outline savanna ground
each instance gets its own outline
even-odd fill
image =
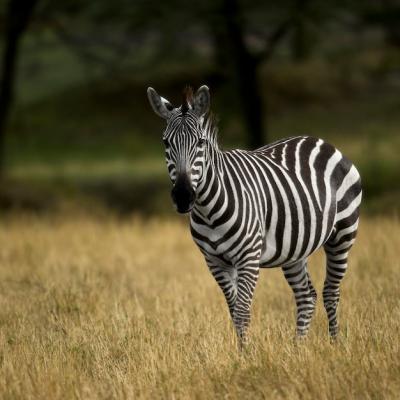
[[[49,218],[19,215],[5,217],[0,230],[0,399],[60,399],[241,398],[396,399],[400,392],[400,304],[399,297],[400,267],[398,253],[400,222],[397,218],[363,218],[358,239],[351,254],[349,270],[343,282],[340,308],[341,336],[333,345],[328,339],[326,317],[320,298],[324,275],[323,254],[312,256],[310,271],[320,297],[309,337],[301,342],[294,341],[295,309],[292,293],[279,269],[262,271],[256,291],[249,347],[242,353],[238,352],[235,337],[223,296],[207,269],[201,255],[191,240],[187,226],[182,220],[127,218],[123,221],[110,216],[94,217],[74,214]]]

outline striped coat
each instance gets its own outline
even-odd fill
[[[335,338],[338,332],[337,313],[340,283],[346,271],[348,254],[356,236],[362,192],[359,173],[349,160],[338,150],[320,139],[304,136],[287,138],[253,151],[238,150],[220,151],[216,139],[216,128],[211,118],[207,117],[210,98],[208,87],[203,86],[194,95],[186,93],[182,106],[176,108],[149,87],[148,94],[150,102],[155,112],[168,122],[163,137],[166,149],[167,166],[173,185],[172,198],[179,212],[190,212],[191,232],[194,240],[202,252],[209,268],[224,294],[241,344],[245,342],[252,300],[260,268],[281,267],[286,278],[293,291],[297,307],[297,334],[302,337],[307,333],[314,310],[317,296],[307,269],[307,257],[322,245],[326,254],[326,276],[323,293],[324,306],[327,312],[330,335]]]
[[[224,152],[218,152],[218,162],[214,165],[210,163],[207,172],[208,179],[204,180],[198,189],[198,200],[191,215],[191,225],[193,237],[206,254],[218,257],[228,265],[234,263],[239,253],[248,247],[252,249],[261,248],[259,262],[261,267],[273,267],[294,262],[306,257],[325,243],[341,222],[352,226],[359,220],[357,210],[361,200],[360,176],[354,166],[335,148],[319,139],[308,137],[294,137],[276,142],[254,151],[235,150]],[[207,208],[211,208],[211,212],[203,212]]]

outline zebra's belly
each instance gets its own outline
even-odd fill
[[[287,255],[282,255],[277,258],[272,259],[265,256],[265,254],[262,254],[260,260],[260,268],[275,268],[280,267],[284,265],[288,265],[296,263],[298,261],[308,257],[308,256],[316,250],[314,249],[313,248],[310,252],[302,254],[298,254],[294,255],[291,257],[285,256]]]
[[[316,215],[306,223],[299,224],[286,226],[284,229],[276,229],[266,232],[264,237],[263,248],[260,259],[260,267],[267,268],[271,268],[294,263],[307,257],[323,245],[329,237],[333,228],[336,211],[336,205],[333,201],[331,205],[325,214]]]
[[[254,253],[258,249],[260,256],[259,267],[270,268],[290,264],[307,257],[313,252],[324,244],[332,231],[336,212],[336,201],[332,197],[322,210],[314,209],[307,213],[303,210],[296,213],[286,210],[279,212],[272,210],[272,217],[267,229],[265,225],[261,223],[262,218],[267,220],[266,216],[253,214],[251,219],[244,218],[245,214],[238,216],[235,221],[238,229],[232,229],[233,225],[229,222],[219,226],[212,226],[205,223],[195,223],[191,218],[191,232],[194,240],[206,258],[207,262],[227,267],[236,265],[246,258],[249,253]]]

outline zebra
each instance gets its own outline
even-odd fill
[[[190,213],[190,225],[192,237],[202,253],[211,273],[224,294],[237,335],[240,348],[248,341],[246,333],[250,322],[251,306],[260,268],[280,267],[294,294],[297,312],[296,336],[301,338],[307,335],[316,304],[317,294],[307,269],[307,257],[322,246],[326,255],[326,276],[323,289],[323,300],[328,319],[329,336],[333,339],[339,334],[337,317],[340,284],[346,272],[349,251],[356,238],[362,194],[360,175],[354,165],[334,147],[320,139],[307,136],[288,137],[254,150],[220,150],[217,141],[217,126],[210,110],[210,90],[204,84],[195,92],[185,88],[182,105],[176,108],[149,86],[147,92],[149,101],[155,113],[166,120],[166,128],[163,134],[167,167],[172,184],[171,197],[178,213]]]

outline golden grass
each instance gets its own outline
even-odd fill
[[[97,219],[85,217],[39,218],[17,216],[2,221],[0,232],[0,399],[111,399],[115,398],[158,399],[268,398],[363,399],[400,398],[400,307],[399,220],[363,219],[358,241],[353,249],[349,270],[344,280],[340,310],[341,336],[336,344],[329,343],[325,314],[320,299],[308,339],[299,343],[294,340],[295,310],[292,294],[279,269],[263,271],[256,291],[249,347],[241,355],[237,350],[234,334],[222,294],[207,269],[200,253],[192,242],[187,225],[176,221],[156,220],[146,221],[136,218],[121,222],[111,218]],[[310,271],[320,296],[324,273],[322,254],[312,257]]]

